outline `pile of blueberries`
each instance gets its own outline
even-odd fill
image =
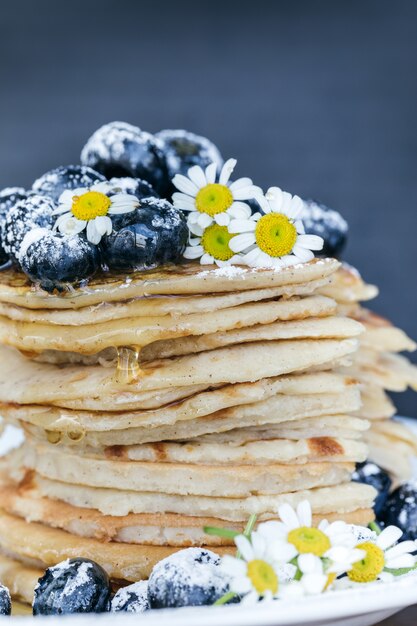
[[[198,165],[204,168],[213,161],[220,172],[223,159],[217,147],[208,139],[183,130],[164,130],[153,135],[125,122],[113,122],[100,127],[88,140],[81,153],[81,165],[61,166],[44,174],[34,182],[31,188],[9,187],[0,191],[0,267],[6,268],[13,265],[21,269],[32,281],[48,291],[62,290],[69,284],[79,284],[89,279],[98,271],[126,272],[151,268],[170,262],[180,263],[189,236],[185,216],[172,206],[173,178],[178,172],[185,175],[191,166]],[[112,217],[113,232],[103,237],[99,245],[90,244],[83,232],[71,238],[52,229],[57,217],[53,214],[62,191],[88,186],[105,181],[109,182],[113,193],[125,193],[135,195],[140,201],[140,206],[133,212]],[[339,257],[346,242],[347,224],[337,212],[315,202],[307,201],[304,218],[307,233],[320,234],[325,240],[324,255]],[[33,241],[24,237],[32,231],[36,231]]]
[[[121,612],[140,613],[155,609],[211,605],[229,591],[228,579],[219,567],[220,557],[211,551],[195,548],[187,548],[176,553],[156,564],[148,581],[141,581],[120,589],[113,595],[108,576],[101,566],[89,559],[79,558],[70,559],[48,569],[40,580],[34,592],[33,615],[60,615],[80,613],[94,613]],[[11,609],[10,594],[5,587],[0,586],[0,615],[10,615]]]

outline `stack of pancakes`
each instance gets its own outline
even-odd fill
[[[417,367],[399,352],[414,351],[417,346],[401,329],[395,327],[387,320],[359,304],[376,297],[378,293],[377,287],[365,283],[357,271],[345,264],[337,271],[331,284],[321,289],[321,293],[337,301],[339,314],[347,316],[360,322],[366,330],[360,337],[360,347],[353,358],[353,364],[340,370],[343,374],[352,376],[361,383],[362,397],[362,406],[358,414],[370,421],[371,425],[365,436],[370,448],[370,459],[388,471],[396,481],[409,479],[412,475],[412,458],[417,455],[417,440],[411,431],[402,424],[392,418],[396,412],[395,406],[386,392],[403,392],[409,387],[417,391]]]
[[[309,499],[316,517],[366,523],[372,519],[373,488],[350,481],[356,462],[364,461],[369,453],[364,438],[370,422],[360,415],[360,387],[353,376],[363,324],[339,313],[336,299],[326,294],[341,264],[328,258],[278,271],[243,268],[206,269],[194,264],[131,275],[128,279],[106,278],[63,294],[48,294],[27,285],[23,277],[6,271],[0,275],[0,411],[6,422],[22,426],[26,442],[1,461],[0,578],[22,600],[30,602],[35,581],[44,567],[78,555],[100,562],[117,585],[147,577],[154,563],[181,547],[195,545],[214,546],[219,553],[232,551],[231,541],[204,534],[203,526],[212,525],[242,529],[251,513],[263,520],[275,516],[278,504]]]

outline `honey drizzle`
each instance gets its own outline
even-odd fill
[[[129,346],[117,347],[116,382],[120,384],[126,384],[135,380],[140,376],[139,353],[138,347]]]

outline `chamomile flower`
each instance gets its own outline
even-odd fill
[[[230,579],[229,587],[231,591],[244,597],[242,603],[255,603],[261,598],[269,600],[278,596],[279,586],[279,563],[270,555],[268,544],[264,537],[256,531],[251,534],[250,540],[243,535],[236,536],[234,540],[242,558],[237,558],[227,555],[223,557],[220,566]]]
[[[112,221],[109,216],[126,213],[133,211],[139,206],[139,201],[135,196],[123,193],[119,193],[112,195],[106,195],[112,193],[109,183],[101,182],[86,188],[80,188],[64,191],[59,198],[54,214],[59,216],[54,226],[55,229],[66,235],[75,235],[86,229],[87,240],[97,245],[105,234],[110,235],[113,229]]]
[[[266,267],[279,268],[309,261],[314,258],[314,251],[321,250],[323,246],[323,240],[320,236],[306,234],[301,220],[304,204],[301,198],[297,196],[293,196],[277,187],[271,187],[263,198],[257,198],[263,213],[258,212],[248,217],[233,219],[228,226],[229,232],[236,235],[230,243],[231,249],[236,253],[242,253],[243,257],[242,263],[253,267]]]
[[[229,246],[230,239],[234,236],[228,232],[227,226],[222,226],[214,222],[204,230],[203,234],[199,237],[190,237],[189,244],[186,248],[183,255],[186,258],[191,260],[200,259],[200,264],[204,265],[209,264],[215,264],[221,267],[241,262],[240,256],[233,253]]]
[[[354,563],[348,574],[349,579],[354,582],[361,583],[365,583],[372,582],[378,579],[383,580],[391,580],[393,576],[391,573],[384,570],[407,568],[413,568],[417,560],[411,553],[416,551],[417,546],[414,541],[406,541],[398,543],[403,533],[398,527],[392,526],[388,526],[377,536],[375,541],[369,540],[358,544],[357,548],[363,551],[365,555],[362,559]]]
[[[237,163],[236,159],[229,159],[223,166],[218,179],[216,173],[216,163],[210,163],[204,171],[200,166],[194,166],[189,169],[187,176],[179,174],[175,175],[172,182],[179,191],[172,195],[174,207],[189,213],[187,223],[191,233],[198,236],[203,235],[204,230],[214,223],[220,226],[227,227],[231,219],[248,219],[251,214],[251,208],[244,201],[263,195],[261,189],[253,184],[251,178],[241,178],[231,183],[229,179]]]

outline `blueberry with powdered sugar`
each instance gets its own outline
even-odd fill
[[[379,517],[387,499],[392,483],[391,479],[387,472],[375,463],[366,460],[365,462],[357,464],[355,471],[352,476],[353,481],[370,485],[376,489],[378,493],[374,505],[374,510],[377,517]]]
[[[69,165],[67,166],[61,166],[50,171],[44,174],[34,182],[32,188],[35,193],[50,197],[55,202],[57,202],[62,193],[66,190],[89,187],[96,183],[103,182],[107,179],[103,175],[89,167],[78,165]]]
[[[304,207],[301,217],[306,233],[321,236],[324,241],[324,245],[320,255],[331,257],[340,258],[347,242],[348,230],[348,225],[346,221],[338,212],[312,200],[305,200]]]
[[[204,169],[211,163],[216,163],[217,169],[219,174],[224,161],[216,145],[206,138],[185,130],[177,129],[176,130],[166,129],[156,133],[156,137],[162,140],[168,173],[169,178],[171,181],[176,174],[181,174],[186,175],[191,166],[198,165]],[[174,187],[170,190],[174,192]]]
[[[110,605],[110,596],[111,592],[109,579],[106,573],[97,563],[85,558],[74,558],[65,561],[53,567],[48,568],[36,587],[34,592],[33,615],[59,615],[79,613],[97,613],[108,612]]]
[[[21,268],[33,282],[37,283],[45,290],[50,292],[56,289],[61,291],[69,284],[78,283],[91,277],[98,269],[101,263],[100,251],[98,247],[90,243],[82,235],[67,236],[57,232],[45,229],[34,229],[27,234],[21,245],[18,258]]]
[[[125,177],[113,177],[108,181],[109,183],[111,193],[124,193],[136,196],[139,200],[150,197],[158,197],[158,195],[152,186],[146,181],[139,178]]]
[[[0,615],[7,616],[11,616],[11,597],[8,588],[1,584],[0,585]]]
[[[198,548],[188,548],[177,552],[156,564],[149,579],[148,595],[151,608],[155,609],[194,606],[211,605],[229,590],[228,579],[219,567],[220,557],[211,551]]]
[[[155,198],[142,199],[139,207],[134,212],[113,216],[113,230],[111,234],[103,238],[102,243],[103,262],[112,270],[141,270],[170,262],[178,262],[181,258],[187,241],[188,231],[184,215],[172,206],[168,201]]]
[[[26,198],[28,194],[24,188],[20,187],[7,187],[0,191],[0,241],[1,242],[3,227],[8,212],[14,207],[16,203]],[[9,260],[7,254],[0,242],[0,266],[4,264]]]
[[[1,244],[8,257],[15,263],[19,263],[19,250],[26,235],[31,231],[38,228],[51,229],[54,221],[53,212],[55,207],[51,199],[45,196],[34,194],[18,202],[14,207],[10,209],[5,218],[1,234]]]
[[[148,597],[148,581],[140,581],[136,583],[120,589],[113,598],[111,604],[111,612],[119,612],[142,613],[149,610],[150,608]]]
[[[162,196],[166,190],[168,182],[168,177],[163,150],[163,144],[159,139],[135,126],[124,122],[116,121],[104,125],[94,132],[85,145],[81,153],[81,163],[93,168],[105,175],[108,179],[115,177],[137,177],[148,181]]]
[[[394,525],[399,527],[404,533],[402,540],[417,540],[417,482],[409,482],[399,486],[388,497],[381,515],[381,520],[387,525]]]

